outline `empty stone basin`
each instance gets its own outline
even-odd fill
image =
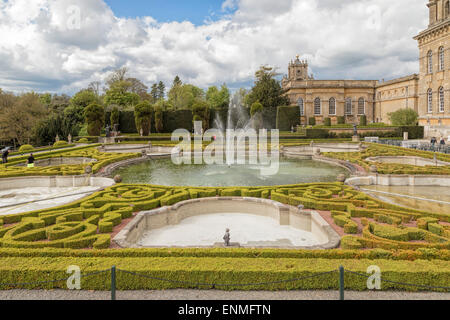
[[[231,241],[234,246],[266,248],[293,248],[316,249],[336,248],[339,244],[339,236],[317,212],[305,211],[270,200],[263,199],[234,197],[210,198],[187,200],[172,206],[139,213],[113,240],[120,246],[126,247],[224,247],[222,238],[227,227],[231,230]]]
[[[56,157],[52,158],[35,160],[35,166],[38,167],[56,166],[63,165],[73,165],[84,164],[96,162],[98,161],[95,159],[83,157]],[[26,163],[22,163],[15,166],[22,167],[27,166],[27,164]]]
[[[370,157],[365,160],[372,162],[389,163],[393,163],[410,165],[419,166],[449,166],[450,163],[442,161],[431,159],[419,157],[411,156],[381,156],[379,157]]]

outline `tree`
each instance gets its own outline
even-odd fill
[[[99,136],[103,127],[104,123],[105,113],[104,107],[98,104],[95,103],[90,105],[85,109],[84,113],[86,122],[88,127],[87,128],[88,134],[91,136]]]
[[[134,111],[136,127],[139,133],[140,133],[142,128],[142,135],[147,137],[150,133],[152,116],[152,108],[151,104],[147,101],[143,101],[141,102],[135,106],[135,111]]]
[[[192,109],[194,102],[198,99],[204,99],[204,94],[203,90],[195,86],[189,84],[185,84],[180,86],[179,85],[172,87],[168,94],[169,102],[176,110],[182,109]]]
[[[129,91],[132,85],[130,81],[120,80],[115,82],[111,85],[109,90],[106,91],[105,100],[105,105],[118,105],[124,107],[129,106],[133,106],[139,103],[140,99],[139,95],[135,93]]]
[[[230,101],[230,94],[229,90],[225,84],[223,84],[220,90],[215,86],[210,87],[208,90],[206,94],[206,100],[208,103],[211,109],[224,109],[228,108]]]
[[[152,98],[154,103],[158,101],[159,98],[158,93],[158,86],[155,82],[155,84],[153,84],[151,88],[151,92],[150,94]]]
[[[0,136],[4,139],[8,139],[16,141],[20,144],[30,143],[29,142],[33,135],[33,129],[47,114],[47,110],[40,100],[40,96],[33,92],[24,94],[18,97],[8,94],[1,99],[2,104],[0,110]]]
[[[108,76],[106,80],[106,84],[108,87],[109,89],[115,83],[119,81],[125,81],[126,79],[126,75],[128,72],[129,71],[127,67],[123,67],[114,71]]]
[[[165,97],[165,85],[161,80],[158,84],[158,99],[164,99]]]
[[[247,102],[249,106],[258,101],[262,104],[264,108],[271,108],[275,109],[279,106],[285,105],[289,105],[290,103],[289,99],[285,95],[285,93],[282,88],[279,81],[274,78],[277,74],[273,68],[265,66],[262,66],[255,74],[256,80],[254,86],[251,90],[247,97]]]
[[[181,86],[182,84],[182,82],[178,75],[174,78],[173,82],[173,86],[172,84],[173,88],[175,86]]]
[[[129,92],[137,94],[143,100],[145,100],[149,98],[148,93],[147,94],[148,87],[140,80],[136,78],[127,78],[126,81],[130,82],[131,86],[130,84]]]
[[[101,82],[99,81],[92,81],[88,86],[87,90],[92,91],[98,98],[100,95],[100,88]]]
[[[258,101],[254,103],[253,103],[251,107],[250,114],[252,117],[259,112],[262,112],[263,108],[262,104]]]
[[[409,109],[401,109],[395,112],[391,113],[388,114],[388,116],[392,124],[392,125],[399,126],[412,126],[417,124],[418,114],[412,109],[407,108]]]

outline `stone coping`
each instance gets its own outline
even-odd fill
[[[111,179],[103,177],[95,177],[87,175],[82,175],[78,176],[30,176],[18,177],[0,178],[0,190],[18,189],[32,187],[50,187],[48,188],[56,187],[74,187],[91,186],[98,187],[100,189],[114,185],[114,181]]]
[[[450,187],[450,175],[390,175],[373,174],[363,177],[352,177],[346,180],[345,184],[352,186],[367,186],[372,185],[395,186],[437,186]]]
[[[378,156],[374,157],[370,157],[365,159],[365,161],[373,162],[390,163],[407,164],[417,166],[446,166],[450,165],[450,163],[448,162],[426,158],[415,156]]]
[[[66,157],[60,156],[62,157],[54,157],[43,159],[41,159],[35,160],[35,166],[42,167],[50,166],[67,165],[72,165],[85,164],[98,162],[98,160],[96,159],[84,157]],[[19,163],[21,164],[13,165],[17,167],[23,167],[28,165],[25,163]]]
[[[258,248],[299,249],[328,249],[337,248],[340,243],[340,237],[337,233],[321,216],[317,211],[305,211],[293,206],[287,205],[268,199],[245,197],[214,197],[210,198],[193,199],[180,202],[171,206],[167,206],[148,211],[141,212],[114,237],[113,241],[121,247],[128,248],[144,248],[144,246],[139,246],[137,242],[145,231],[148,231],[148,218],[154,219],[153,225],[156,225],[155,230],[166,225],[175,224],[186,218],[202,214],[199,205],[204,205],[205,214],[223,211],[238,211],[249,205],[251,206],[246,208],[248,212],[261,206],[262,205],[266,206],[269,212],[261,212],[267,210],[262,210],[255,214],[274,217],[275,214],[280,221],[280,225],[290,225],[294,224],[296,228],[311,232],[325,240],[324,244],[319,245],[302,247],[298,246],[274,246],[254,247]],[[216,243],[209,246],[190,246],[198,248],[210,248],[217,247]],[[189,207],[194,207],[192,212]],[[224,205],[227,209],[221,209]],[[149,248],[153,246],[145,246],[145,248]],[[165,246],[158,246],[159,249]],[[244,246],[248,248],[252,246]]]

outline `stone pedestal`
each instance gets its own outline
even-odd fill
[[[356,135],[352,137],[352,141],[355,142],[360,142],[360,137],[357,135]]]
[[[406,141],[409,139],[409,133],[407,132],[403,132],[403,140]]]

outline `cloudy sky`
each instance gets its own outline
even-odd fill
[[[184,81],[204,87],[226,83],[232,88],[251,85],[254,73],[262,63],[277,66],[282,73],[287,73],[287,63],[297,54],[310,61],[310,68],[316,79],[388,79],[418,72],[418,44],[411,38],[427,26],[427,0],[185,0],[0,0],[0,89],[18,92],[30,90],[71,94],[88,85],[91,81],[104,80],[110,71],[127,65],[131,75],[140,79],[148,85],[161,80],[169,85],[177,74]]]

